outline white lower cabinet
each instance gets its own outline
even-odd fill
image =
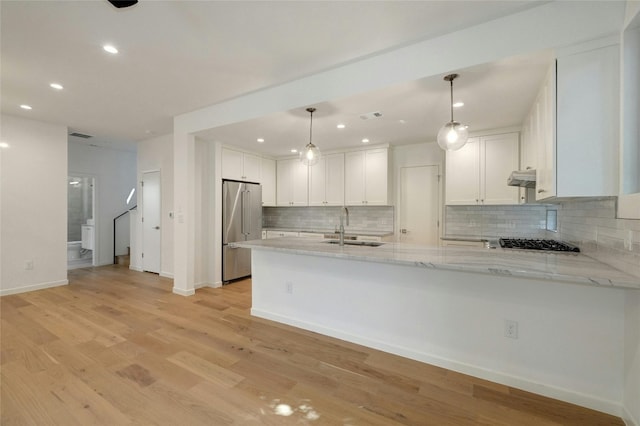
[[[446,152],[446,164],[445,201],[447,205],[463,205],[518,204],[519,192],[518,187],[511,187],[507,185],[507,180],[511,172],[519,168],[519,160],[518,133],[501,134],[471,138],[462,149]]]

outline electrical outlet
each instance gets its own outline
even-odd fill
[[[518,338],[518,323],[517,321],[509,320],[505,320],[504,325],[504,336],[509,338],[516,339]]]
[[[291,282],[286,282],[286,291],[288,294],[292,294],[293,292],[293,283]]]
[[[26,260],[24,264],[24,269],[27,270],[33,270],[34,266],[33,264],[33,260]]]

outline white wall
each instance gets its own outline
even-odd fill
[[[1,115],[0,140],[9,144],[10,148],[0,148],[0,295],[9,294],[67,284],[67,130],[66,126],[54,125],[10,116]],[[25,270],[25,261],[33,261],[33,270]]]
[[[160,171],[161,181],[161,247],[160,252],[161,256],[160,275],[171,278],[173,277],[173,256],[174,232],[173,219],[169,216],[173,209],[173,195],[174,191],[173,180],[173,136],[169,134],[141,141],[137,145],[137,195],[142,194],[140,184],[143,172]],[[138,241],[136,253],[132,253],[132,269],[141,270],[141,261],[140,254],[142,250],[141,241]],[[139,210],[142,206],[142,199],[138,198]]]
[[[633,291],[629,290],[626,292],[625,307],[625,339],[624,343],[625,347],[624,358],[624,402],[625,412],[623,416],[629,426],[634,424],[640,426],[640,291]]]
[[[78,173],[95,176],[96,180],[95,188],[96,207],[94,216],[97,244],[94,254],[94,264],[99,265],[113,264],[113,219],[133,206],[133,202],[127,205],[126,199],[130,192],[136,185],[136,156],[135,152],[92,146],[83,143],[69,142],[68,163],[68,173]],[[123,217],[117,226],[129,227],[128,219]]]

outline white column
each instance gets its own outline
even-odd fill
[[[195,193],[195,137],[179,127],[174,125],[173,151],[174,155],[174,207],[175,211],[174,230],[174,283],[173,292],[185,296],[195,295],[194,279],[195,275]]]

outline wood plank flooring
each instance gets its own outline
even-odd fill
[[[619,418],[324,336],[250,316],[251,282],[247,280],[217,289],[199,289],[192,298],[171,294],[172,281],[153,274],[134,272],[118,265],[69,271],[70,285],[0,298],[1,341],[0,352],[0,423],[4,425],[301,425],[624,425]]]

